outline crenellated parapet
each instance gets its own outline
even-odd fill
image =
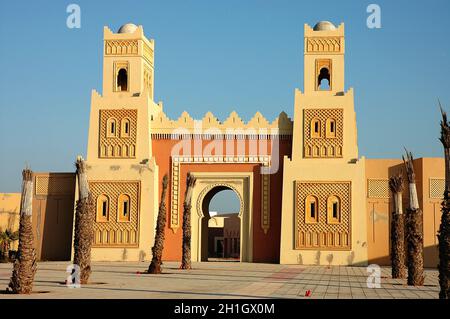
[[[188,112],[184,111],[177,120],[170,119],[162,110],[158,115],[154,116],[151,121],[151,133],[153,138],[170,138],[170,136],[188,134],[215,135],[230,136],[228,135],[239,136],[272,136],[276,135],[281,136],[292,136],[293,122],[285,112],[281,112],[278,117],[271,122],[266,119],[260,112],[256,112],[254,116],[247,122],[243,121],[236,111],[232,111],[226,119],[222,122],[211,112],[207,112],[202,119],[198,120],[193,119]]]

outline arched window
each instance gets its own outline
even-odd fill
[[[118,73],[117,76],[117,90],[120,91],[128,91],[128,77],[127,70],[123,68],[121,68]]]
[[[115,137],[116,135],[117,127],[117,123],[115,119],[116,118],[109,118],[107,121],[107,137]]]
[[[334,119],[330,118],[326,120],[326,138],[335,138],[336,136],[336,122]]]
[[[129,137],[130,135],[130,128],[131,130],[130,124],[130,120],[127,118],[123,118],[121,122],[121,137]]]
[[[103,194],[98,196],[97,201],[97,208],[96,221],[99,222],[105,222],[109,220],[109,198],[105,195]]]
[[[321,134],[321,123],[319,119],[315,118],[311,120],[311,138],[320,138]]]
[[[325,67],[324,67],[320,69],[320,70],[317,81],[318,89],[319,90],[329,90],[331,89],[330,74],[329,69]]]
[[[122,222],[130,221],[130,207],[131,203],[130,196],[129,196],[125,194],[120,194],[118,200],[118,220]]]
[[[318,199],[316,196],[310,195],[306,197],[305,204],[305,219],[306,223],[317,223],[319,220],[318,203]]]
[[[334,195],[333,195],[329,197],[328,196],[327,205],[327,222],[331,224],[338,223],[340,223],[341,219],[341,202],[339,197]]]

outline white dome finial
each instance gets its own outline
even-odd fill
[[[118,33],[134,33],[138,27],[134,24],[132,23],[128,23],[123,25],[119,28]]]
[[[314,26],[313,30],[316,31],[323,31],[332,30],[336,30],[336,28],[333,23],[332,23],[328,21],[320,21]]]

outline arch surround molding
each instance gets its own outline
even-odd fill
[[[197,181],[192,194],[191,234],[191,252],[193,261],[207,261],[208,251],[207,237],[209,216],[208,211],[205,211],[204,203],[208,204],[213,195],[222,190],[229,189],[235,192],[240,202],[240,209],[238,216],[240,219],[240,250],[241,254],[240,259],[243,262],[251,262],[253,259],[253,207],[252,203],[253,193],[253,172],[222,172],[218,173],[210,172],[193,172],[192,175],[196,177]]]

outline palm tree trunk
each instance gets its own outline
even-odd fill
[[[185,199],[183,207],[184,208],[183,215],[183,230],[182,253],[182,260],[181,269],[191,269],[191,223],[190,225],[191,217],[191,206],[192,192],[196,182],[196,178],[188,172],[187,177],[187,183],[185,195]]]
[[[76,205],[75,227],[74,242],[74,264],[80,266],[80,284],[87,284],[91,273],[91,247],[93,239],[93,224],[95,216],[94,208],[95,209],[93,200],[89,190],[86,171],[86,163],[80,156],[76,163],[79,191],[79,198]]]
[[[162,255],[164,244],[165,235],[166,215],[166,203],[165,203],[167,191],[168,181],[168,176],[167,174],[163,176],[162,185],[162,191],[159,208],[157,220],[157,224],[155,234],[155,240],[154,245],[152,248],[152,260],[150,265],[148,269],[148,273],[153,274],[161,274],[161,265]]]
[[[402,201],[403,179],[401,174],[390,178],[389,182],[389,186],[394,198],[394,212],[392,213],[391,232],[391,256],[392,274],[392,278],[406,278],[405,253],[404,240],[404,217],[402,207]]]
[[[16,294],[29,294],[32,292],[34,277],[37,269],[36,256],[33,242],[32,221],[32,207],[33,191],[32,170],[26,169],[22,171],[23,178],[21,203],[19,233],[19,240],[18,255],[14,263],[12,277],[9,284],[9,290],[7,287],[7,291]]]
[[[406,211],[406,231],[408,266],[408,280],[407,278],[408,285],[419,286],[423,285],[424,281],[423,264],[423,214],[419,206],[416,186],[415,181],[415,175],[413,165],[413,157],[411,152],[406,151],[407,159],[403,158],[405,165],[409,186],[409,206]]]
[[[441,222],[438,234],[439,246],[439,265],[438,263],[440,289],[439,298],[442,299],[450,299],[450,129],[446,114],[441,108],[442,117],[441,126],[441,135],[440,139],[444,147],[445,161],[445,184],[444,199],[442,203],[442,209]]]

